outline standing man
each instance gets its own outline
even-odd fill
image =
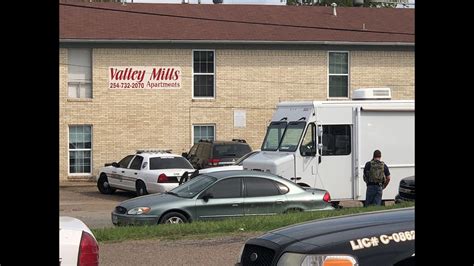
[[[366,195],[365,206],[374,205],[381,205],[382,197],[382,192],[390,182],[390,172],[388,168],[382,160],[381,162],[381,153],[379,150],[375,150],[373,154],[373,159],[365,164],[364,170],[364,174],[363,178],[367,185]]]

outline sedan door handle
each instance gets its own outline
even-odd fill
[[[275,202],[277,203],[275,204],[282,204],[285,202],[281,200],[279,200]]]
[[[124,173],[124,171],[120,171],[123,173]]]
[[[136,175],[137,175],[137,172],[133,173]]]
[[[231,207],[238,207],[240,205],[236,203],[235,203],[231,205],[233,206]]]

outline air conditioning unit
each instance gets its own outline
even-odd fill
[[[391,98],[391,92],[390,88],[359,88],[361,89],[354,90],[352,93],[352,99],[355,100],[373,100],[377,99],[382,100],[390,100]]]

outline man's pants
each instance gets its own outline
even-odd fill
[[[382,187],[378,185],[367,185],[366,196],[365,206],[374,205],[381,205],[382,197]]]

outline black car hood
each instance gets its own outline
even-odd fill
[[[415,176],[412,176],[404,178],[400,181],[401,186],[402,185],[413,187],[415,186]]]
[[[301,250],[303,249],[309,252],[315,248],[334,245],[338,243],[345,242],[349,243],[350,240],[366,236],[369,229],[369,234],[375,235],[386,233],[391,230],[408,230],[402,228],[414,228],[414,208],[408,208],[407,209],[379,212],[375,212],[367,214],[351,215],[344,217],[338,217],[315,221],[287,227],[275,230],[261,236],[258,238],[267,240],[288,248]]]

